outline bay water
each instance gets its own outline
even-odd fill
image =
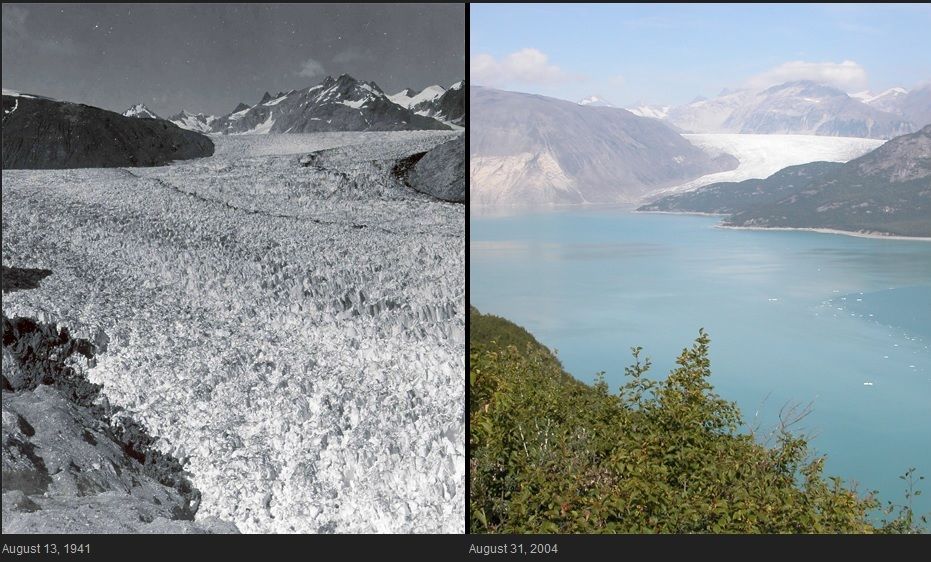
[[[931,512],[931,249],[931,242],[862,238],[802,231],[754,231],[716,228],[717,217],[634,213],[629,208],[600,206],[540,209],[470,210],[470,303],[481,311],[502,316],[522,325],[557,353],[568,372],[588,383],[602,370],[614,391],[622,382],[632,346],[642,346],[653,362],[652,377],[661,377],[674,367],[675,358],[705,327],[711,338],[712,383],[718,394],[739,404],[747,429],[755,428],[762,441],[791,407],[812,411],[792,428],[809,435],[814,452],[827,455],[826,472],[856,483],[859,491],[879,490],[881,499],[903,503],[905,484],[899,477],[910,467],[926,477],[913,507],[920,513]]]

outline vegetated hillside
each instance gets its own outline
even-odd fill
[[[837,479],[822,476],[823,458],[809,459],[806,440],[785,430],[776,431],[777,445],[768,449],[740,430],[742,423],[738,407],[715,394],[710,383],[709,337],[702,331],[692,348],[684,349],[668,379],[655,382],[644,377],[650,365],[634,349],[635,364],[627,370],[627,381],[616,395],[610,393],[602,375],[592,387],[566,377],[557,359],[528,332],[502,318],[482,314],[470,309],[470,532],[483,533],[857,533],[917,530],[910,511],[876,529],[867,520],[867,513],[879,504],[873,496],[860,497]]]
[[[684,212],[718,214],[724,215],[740,211],[755,205],[773,203],[798,191],[799,186],[834,172],[844,164],[833,162],[814,162],[785,168],[764,179],[755,178],[737,182],[718,182],[692,191],[671,195],[640,207],[638,211],[663,212]]]
[[[712,184],[694,191],[670,196],[639,208],[643,211],[702,212],[728,214],[723,224],[731,226],[778,228],[824,228],[855,232],[866,232],[905,236],[931,236],[931,124],[916,133],[896,137],[863,156],[846,163],[817,162],[786,168],[765,179]]]
[[[2,169],[50,169],[143,166],[157,166],[173,161],[213,155],[214,145],[208,137],[179,127],[165,120],[128,117],[96,107],[21,94],[11,95],[2,95]]]
[[[549,352],[547,348],[537,341],[535,337],[525,329],[501,317],[490,314],[481,314],[475,306],[470,306],[469,341],[471,347],[488,346],[496,346],[502,348],[513,346],[524,352],[529,345],[535,351],[542,351]]]

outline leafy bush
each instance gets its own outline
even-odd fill
[[[823,476],[824,457],[809,458],[806,440],[781,428],[775,447],[765,447],[738,429],[743,425],[738,407],[715,394],[710,383],[709,336],[701,330],[693,346],[682,351],[670,376],[661,381],[648,379],[649,360],[641,361],[639,348],[633,349],[635,363],[626,370],[627,380],[617,395],[610,393],[602,373],[592,387],[569,378],[554,355],[521,328],[501,318],[485,316],[473,309],[470,319],[470,531],[490,533],[810,533],[910,532],[918,529],[909,509],[876,530],[866,515],[880,505],[874,494],[861,497],[838,479]]]

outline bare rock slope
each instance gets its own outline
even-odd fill
[[[442,200],[452,202],[465,203],[465,152],[464,137],[460,135],[455,139],[442,144],[424,154],[422,158],[414,165],[408,177],[408,181],[413,188]]]
[[[213,155],[214,145],[208,137],[179,127],[162,119],[129,117],[87,105],[58,101],[36,96],[4,93],[2,97],[2,169],[49,169],[144,166],[158,166],[174,161]]]
[[[653,190],[683,183],[703,175],[735,168],[738,161],[727,154],[714,158],[694,146],[665,124],[655,119],[639,117],[625,110],[607,107],[590,107],[543,96],[470,87],[470,102],[472,114],[470,126],[470,203],[478,204],[607,203],[633,201]]]

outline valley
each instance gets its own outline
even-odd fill
[[[149,168],[3,170],[3,264],[52,271],[36,288],[4,296],[3,313],[66,326],[75,337],[94,339],[105,333],[110,345],[87,375],[113,404],[122,407],[156,438],[158,450],[182,460],[202,498],[197,516],[232,521],[243,532],[462,532],[464,487],[463,393],[465,298],[464,208],[415,191],[390,174],[397,159],[428,150],[458,134],[441,131],[212,136],[217,151],[210,157]]]

